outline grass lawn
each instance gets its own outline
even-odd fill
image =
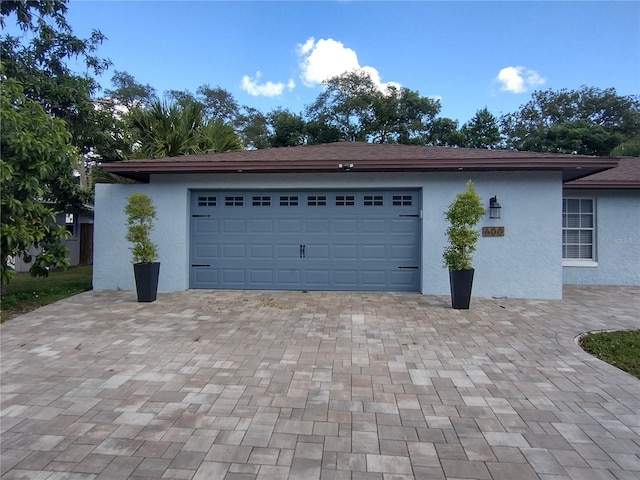
[[[601,332],[585,334],[580,340],[581,347],[587,352],[606,362],[639,378],[640,378],[640,330],[634,330],[630,331]]]
[[[16,273],[6,287],[6,294],[1,300],[2,322],[40,307],[74,295],[92,289],[92,266],[79,266],[61,270],[52,271],[47,278],[32,278],[29,273]]]

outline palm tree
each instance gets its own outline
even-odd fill
[[[192,154],[214,153],[241,149],[242,145],[240,139],[231,126],[225,124],[219,119],[206,119],[204,106],[198,102],[188,102],[184,104],[170,104],[156,100],[146,109],[137,109],[131,112],[129,117],[131,125],[137,139],[134,149],[134,155],[139,158],[150,158],[171,157]]]

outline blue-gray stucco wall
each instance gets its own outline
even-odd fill
[[[161,267],[159,283],[159,291],[181,291],[189,288],[189,197],[192,189],[236,189],[257,190],[264,189],[415,188],[421,189],[423,214],[421,243],[422,269],[421,293],[426,294],[449,295],[448,272],[442,266],[442,254],[446,241],[444,212],[457,193],[465,189],[466,180],[472,180],[487,209],[490,197],[497,196],[502,207],[502,219],[489,219],[488,212],[478,226],[505,226],[504,237],[480,237],[474,259],[475,274],[473,295],[481,297],[562,298],[561,230],[562,186],[561,172],[496,172],[406,173],[402,174],[349,172],[338,174],[246,174],[208,175],[153,175],[149,184],[97,184],[95,197],[94,289],[99,290],[123,289],[134,290],[134,283],[129,246],[125,239],[125,217],[123,210],[128,194],[135,191],[147,192],[153,199],[159,213],[152,239],[158,244]]]

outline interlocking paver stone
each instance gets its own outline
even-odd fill
[[[0,349],[2,478],[97,480],[130,478],[211,479],[372,479],[449,478],[547,480],[636,479],[640,473],[640,381],[584,353],[574,338],[590,330],[640,328],[640,287],[565,287],[564,300],[473,299],[470,311],[451,310],[448,297],[398,293],[207,291],[160,293],[155,303],[137,303],[133,292],[87,292],[3,323]]]

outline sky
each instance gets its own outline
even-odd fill
[[[294,1],[126,1],[70,0],[67,18],[77,36],[86,37],[96,28],[108,37],[96,54],[111,60],[114,66],[98,80],[108,89],[114,70],[129,72],[140,83],[152,85],[160,95],[169,89],[195,91],[201,85],[219,86],[231,93],[239,103],[266,112],[283,107],[299,114],[321,94],[323,80],[353,69],[366,69],[382,89],[386,84],[399,85],[441,101],[440,115],[464,123],[485,106],[496,116],[513,112],[530,100],[534,90],[578,89],[583,85],[600,88],[615,88],[619,95],[640,95],[640,1],[542,2],[506,1]]]

